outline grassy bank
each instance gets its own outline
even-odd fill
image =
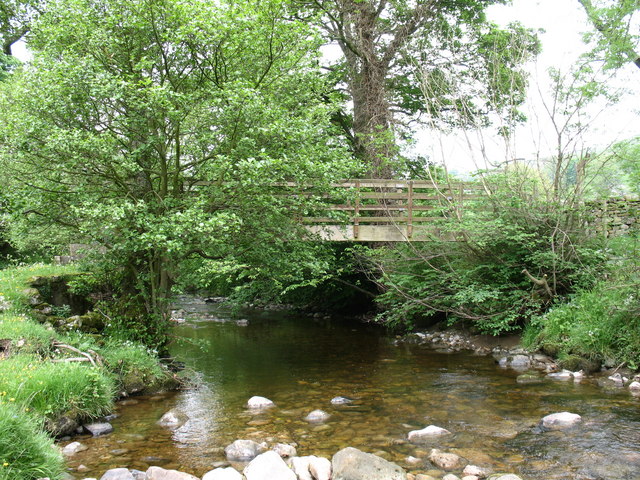
[[[0,391],[0,480],[30,480],[42,477],[61,478],[64,463],[58,451],[52,447],[52,435],[63,433],[78,424],[101,417],[110,410],[114,400],[121,394],[162,388],[173,381],[172,375],[160,364],[156,353],[137,343],[81,333],[76,331],[58,332],[49,325],[38,322],[31,312],[29,296],[33,291],[29,286],[33,278],[76,274],[74,268],[48,265],[31,265],[0,270]]]

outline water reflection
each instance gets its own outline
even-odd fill
[[[91,448],[73,459],[72,467],[84,463],[91,475],[98,477],[108,468],[126,466],[144,469],[150,464],[161,464],[200,475],[224,458],[223,448],[237,438],[249,438],[258,441],[296,443],[300,455],[315,454],[329,456],[347,445],[382,455],[415,473],[434,470],[428,462],[413,467],[404,461],[408,455],[424,459],[432,447],[457,453],[471,462],[498,471],[514,472],[530,479],[594,479],[637,480],[640,476],[640,402],[624,392],[606,393],[590,383],[579,384],[545,381],[539,384],[517,385],[515,372],[499,369],[491,358],[464,354],[440,354],[415,346],[396,346],[376,328],[332,322],[318,322],[292,315],[258,312],[244,315],[250,321],[246,327],[218,320],[230,316],[218,308],[204,320],[202,315],[208,307],[198,304],[190,321],[175,331],[187,340],[176,345],[174,353],[203,377],[202,389],[140,400],[138,404],[119,407],[120,417],[114,421],[115,432],[107,437],[81,440]],[[584,423],[576,431],[539,433],[534,427],[543,415],[566,410],[583,415]],[[421,446],[406,443],[406,432],[431,424],[443,427],[454,433]],[[172,432],[155,425],[162,414],[174,406],[186,412],[191,419],[184,426]],[[277,403],[277,408],[258,413],[247,411],[243,406],[251,395],[263,395]],[[320,408],[332,414],[325,424],[310,424],[303,419],[310,411]],[[332,406],[329,400],[338,394],[354,399],[351,405]]]

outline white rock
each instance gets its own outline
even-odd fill
[[[297,480],[296,475],[275,451],[269,451],[258,456],[249,463],[243,472],[247,480]]]
[[[190,419],[185,413],[177,410],[170,410],[163,415],[158,422],[158,425],[169,428],[174,429],[180,428],[183,425]]]
[[[541,421],[543,427],[552,430],[559,430],[567,428],[574,426],[582,421],[582,419],[580,415],[568,412],[559,412],[561,413],[556,413],[545,416]]]
[[[309,470],[310,457],[308,455],[304,457],[294,457],[289,460],[293,471],[297,476],[299,480],[314,480]]]
[[[87,446],[79,442],[75,441],[75,442],[70,443],[63,448],[62,451],[63,455],[68,456],[70,456],[80,452],[83,451],[87,450],[89,448]]]
[[[442,476],[442,480],[459,480],[461,479],[457,476],[453,474],[446,474],[443,478]]]
[[[228,467],[226,468],[217,468],[213,470],[206,473],[202,478],[202,480],[242,480],[242,475],[232,467]]]
[[[411,456],[409,456],[405,458],[405,462],[411,465],[416,465],[422,462],[423,461],[419,458]]]
[[[257,409],[270,408],[275,406],[274,402],[267,398],[259,396],[253,396],[248,400],[247,404],[247,408],[253,409]]]
[[[250,440],[236,440],[225,448],[225,454],[228,460],[233,461],[251,461],[266,449],[266,444],[258,444],[257,442]]]
[[[514,474],[504,474],[506,475],[495,476],[497,477],[492,477],[491,480],[522,480],[522,478]]]
[[[563,370],[560,372],[549,373],[547,376],[554,379],[561,380],[568,380],[572,378],[573,378],[573,372],[567,370]]]
[[[629,386],[628,388],[633,391],[640,391],[640,382],[636,381],[633,381]]]
[[[288,459],[287,462],[290,467],[297,476],[299,480],[314,480],[309,470],[309,456],[302,457],[293,457]]]
[[[465,467],[463,471],[463,475],[468,476],[475,476],[481,478],[487,477],[489,472],[482,468],[475,465],[470,464]]]
[[[113,432],[113,427],[110,423],[106,422],[100,422],[94,423],[84,425],[85,429],[94,436],[98,436],[105,435],[109,433]]]
[[[467,476],[463,476],[461,480],[479,480],[479,477],[478,477],[474,475],[465,475]]]
[[[128,469],[124,468],[114,468],[116,469],[111,469],[105,472],[99,480],[134,480],[133,476]]]
[[[457,454],[444,452],[438,449],[432,449],[429,454],[429,459],[434,465],[443,470],[453,470],[457,469],[461,467],[464,460],[459,456]]]
[[[168,470],[155,466],[151,466],[146,472],[146,480],[199,480],[198,478],[190,474],[173,470]]]
[[[408,433],[408,441],[419,441],[423,439],[431,438],[436,437],[443,435],[451,434],[451,432],[443,428],[432,425],[430,425],[420,430],[413,430]]]
[[[309,465],[309,470],[312,476],[316,480],[330,480],[332,470],[331,463],[328,459],[321,457],[314,456],[310,456]]]
[[[330,403],[334,405],[342,405],[352,403],[352,400],[346,397],[340,396],[338,396],[331,399]]]
[[[280,443],[275,444],[271,449],[280,455],[280,457],[286,458],[291,457],[295,457],[297,454],[296,448],[291,445]]]
[[[323,422],[329,419],[331,415],[326,412],[322,410],[316,409],[318,410],[314,410],[308,414],[304,419],[308,422],[316,423]]]

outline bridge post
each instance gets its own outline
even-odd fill
[[[354,218],[353,235],[356,240],[359,238],[359,223],[360,201],[360,180],[355,180],[356,196],[355,201]]]
[[[408,184],[407,213],[407,238],[411,238],[413,234],[413,196],[414,184],[413,180],[409,180]]]

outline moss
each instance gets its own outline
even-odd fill
[[[572,371],[578,371],[582,370],[586,373],[593,373],[599,371],[601,367],[601,362],[597,360],[583,357],[576,355],[564,355],[560,357],[559,362],[558,362],[561,368],[566,369]]]

